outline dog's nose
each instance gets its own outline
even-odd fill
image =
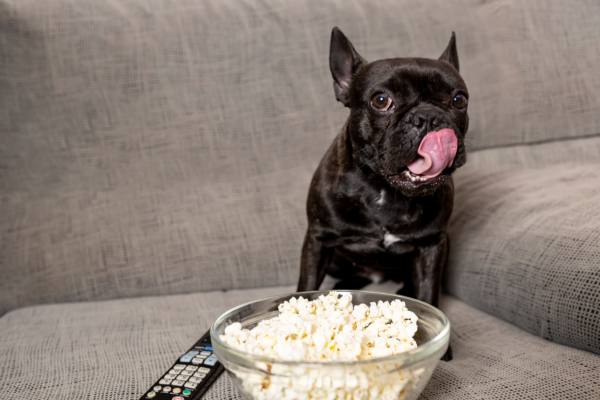
[[[412,123],[415,127],[420,128],[425,124],[425,119],[423,116],[416,114],[412,116]]]
[[[439,116],[423,114],[418,112],[408,113],[405,122],[412,125],[418,129],[427,128],[428,131],[437,129],[441,126],[443,121]]]

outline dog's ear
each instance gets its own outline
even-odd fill
[[[354,73],[366,62],[358,53],[350,42],[339,28],[334,27],[331,34],[330,51],[329,60],[330,68],[334,81],[333,83],[336,99],[346,106],[349,106],[349,91],[352,78]]]
[[[446,48],[442,54],[438,59],[448,63],[454,67],[459,72],[459,62],[457,50],[456,45],[456,36],[454,31],[453,31],[449,42]]]

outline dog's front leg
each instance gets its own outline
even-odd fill
[[[327,267],[330,261],[333,250],[324,246],[323,244],[309,228],[306,234],[302,250],[300,274],[297,289],[297,291],[303,291],[318,290],[324,278]]]
[[[439,304],[439,299],[441,288],[441,282],[443,271],[447,261],[448,247],[448,238],[446,233],[442,233],[437,241],[431,244],[419,246],[413,269],[413,282],[415,293],[415,297],[437,307]]]
[[[449,243],[448,237],[446,233],[442,233],[438,241],[429,245],[419,247],[413,270],[413,282],[415,293],[415,297],[437,307],[439,304],[439,300],[441,289],[441,283],[443,272],[447,262]],[[450,345],[441,360],[448,361],[452,360],[452,350]]]

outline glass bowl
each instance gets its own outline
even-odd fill
[[[278,305],[291,298],[300,296],[311,300],[330,291],[318,291],[294,293],[246,303],[228,310],[217,319],[211,328],[211,338],[215,353],[230,375],[236,386],[246,399],[268,400],[343,399],[412,400],[419,396],[448,346],[450,330],[449,320],[440,310],[424,302],[408,297],[386,293],[350,290],[338,290],[351,293],[353,305],[380,301],[402,300],[408,309],[418,316],[418,330],[414,337],[419,347],[406,352],[390,356],[357,361],[314,361],[308,362],[279,360],[238,350],[224,343],[220,338],[227,326],[235,321],[241,323],[243,328],[253,328],[259,321],[278,316]]]

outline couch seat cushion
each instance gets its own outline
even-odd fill
[[[163,372],[208,329],[213,320],[226,309],[247,301],[292,292],[293,287],[274,287],[250,290],[222,291],[81,303],[70,303],[22,308],[8,313],[0,319],[0,385],[3,389],[0,399],[98,399],[107,400],[138,399]],[[212,394],[206,398],[215,400],[228,398],[232,388],[226,381],[212,387]]]
[[[600,162],[549,164],[543,167],[491,169],[467,167],[457,175],[455,210],[450,230],[451,246],[447,285],[450,292],[470,304],[519,326],[530,332],[560,343],[600,353],[600,240]]]
[[[36,306],[15,310],[0,318],[0,385],[3,389],[2,398],[18,400],[45,398],[61,399],[78,398],[105,400],[137,399],[177,357],[202,334],[216,316],[229,307],[253,299],[289,292],[293,287],[271,288],[213,292],[95,302]],[[445,298],[443,305],[453,324],[452,343],[456,357],[451,363],[441,363],[424,394],[423,399],[462,399],[500,398],[507,399],[542,398],[580,399],[600,396],[600,357],[590,353],[551,343],[477,310],[454,298]],[[224,375],[207,395],[206,400],[241,399]]]
[[[455,297],[448,296],[442,299],[441,307],[449,317],[452,325],[451,343],[454,357],[451,362],[441,362],[435,372],[432,379],[421,396],[420,400],[466,400],[493,399],[512,400],[539,399],[574,400],[600,398],[600,356],[584,351],[553,343],[528,333],[513,325],[473,308]]]

